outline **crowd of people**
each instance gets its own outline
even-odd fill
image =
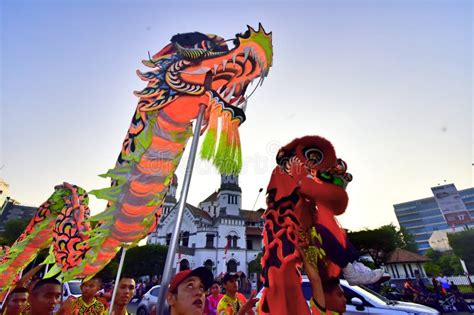
[[[428,288],[422,278],[416,279],[406,279],[403,284],[403,288],[402,292],[395,292],[401,300],[412,302],[429,306],[438,310],[441,312],[448,311],[449,309],[454,307],[458,311],[463,311],[470,312],[470,309],[464,300],[460,291],[453,281],[449,281],[447,277],[441,274],[437,277],[431,278],[432,288]],[[393,296],[394,292],[390,292],[390,297],[394,299],[399,299]]]
[[[115,315],[128,315],[127,307],[137,293],[137,289],[146,288],[141,281],[138,286],[134,278],[124,276],[119,280],[115,298],[111,300],[113,287],[103,285],[101,279],[97,277],[82,282],[80,286],[82,294],[78,297],[72,296],[62,302],[62,284],[54,278],[32,280],[28,287],[18,287],[12,290],[7,297],[1,314],[8,315],[84,315],[101,315],[109,313]],[[178,272],[171,280],[166,294],[167,310],[169,315],[255,315],[258,298],[254,289],[248,299],[238,291],[239,276],[234,273],[225,273],[218,282],[210,270],[205,267],[199,267]],[[304,266],[313,290],[313,297],[311,301],[311,309],[314,314],[325,313],[326,309],[340,313],[344,312],[346,303],[343,291],[339,285],[339,280],[335,278],[322,282],[317,269],[305,261]],[[153,306],[149,313],[155,314],[157,309]],[[151,281],[150,285],[158,282]]]
[[[53,278],[42,279],[32,282],[28,288],[20,287],[14,288],[7,297],[2,312],[3,315],[48,315],[52,314],[61,315],[102,315],[107,313],[111,307],[111,314],[118,315],[123,315],[127,314],[127,307],[135,293],[135,279],[128,277],[123,277],[119,282],[113,305],[110,305],[110,296],[98,294],[103,282],[98,277],[81,283],[81,296],[77,298],[72,296],[62,303],[58,310],[55,312],[61,302],[62,292],[62,286],[60,282]]]

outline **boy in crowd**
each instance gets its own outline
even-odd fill
[[[340,285],[340,282],[338,278],[330,278],[322,283],[324,293],[324,297],[327,310],[332,312],[332,314],[336,313],[343,314],[346,310],[346,300],[343,289]]]
[[[199,267],[193,270],[185,270],[178,273],[171,279],[166,299],[170,309],[170,315],[202,315],[204,310],[205,300],[205,293],[211,285],[213,280],[213,275],[211,271],[205,267]]]
[[[31,290],[29,297],[29,309],[24,312],[24,314],[29,315],[51,315],[56,305],[60,303],[61,295],[61,284],[58,280],[51,278],[47,279],[42,279],[35,283]]]
[[[16,287],[18,288],[13,289],[11,293],[9,295],[6,302],[2,315],[16,315],[21,314],[21,313],[26,306],[28,301],[28,291],[26,288],[20,287]]]
[[[88,281],[82,282],[80,287],[82,295],[78,298],[70,296],[55,315],[101,315],[105,314],[106,309],[103,303],[98,300],[95,296],[98,291],[100,290],[102,283],[100,278],[95,277]]]
[[[252,309],[258,300],[257,298],[254,298],[254,293],[248,301],[246,299],[241,293],[237,292],[238,287],[237,282],[237,274],[226,273],[222,279],[222,283],[226,291],[226,293],[219,302],[217,309],[217,315],[253,315],[254,313]]]
[[[346,300],[343,289],[342,289],[338,278],[330,278],[323,281],[320,276],[318,268],[309,262],[304,251],[303,247],[298,248],[298,249],[302,258],[304,269],[310,282],[312,290],[312,297],[310,301],[310,314],[341,314],[345,312],[346,308]]]
[[[135,280],[133,278],[124,276],[119,281],[117,290],[113,305],[111,306],[112,310],[111,315],[130,315],[127,311],[127,307],[131,300],[135,294],[136,284]]]

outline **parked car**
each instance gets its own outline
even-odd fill
[[[440,314],[437,310],[420,304],[395,301],[390,300],[363,286],[350,286],[346,280],[341,280],[341,286],[343,289],[347,302],[345,314]],[[308,303],[312,296],[312,291],[311,286],[307,277],[303,277],[302,288],[303,293]],[[257,298],[261,297],[263,291],[262,290],[258,293]]]
[[[80,287],[81,284],[81,280],[72,280],[67,282],[63,283],[63,301],[64,301],[71,296],[78,297],[80,297],[82,294]]]
[[[160,289],[160,285],[157,285],[152,287],[149,291],[144,294],[137,308],[137,315],[149,315],[152,313],[150,313],[152,306],[157,304],[158,297]],[[168,315],[168,309],[167,305],[165,305],[164,313],[162,314],[167,315]]]

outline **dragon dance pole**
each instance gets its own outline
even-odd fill
[[[114,303],[116,295],[118,289],[118,285],[119,283],[122,270],[124,262],[124,260],[126,252],[126,248],[124,247],[122,247],[122,251],[118,269],[115,281],[114,286],[113,292],[110,304],[109,312],[108,313],[109,315],[112,314],[113,308]]]
[[[183,188],[180,195],[178,210],[176,221],[169,247],[164,269],[157,302],[157,315],[162,315],[165,303],[165,297],[171,277],[171,273],[174,259],[177,247],[179,233],[189,188],[197,150],[204,113],[206,106],[201,103],[194,130],[190,153],[186,168],[183,184]]]

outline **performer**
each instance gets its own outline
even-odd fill
[[[317,262],[311,262],[312,257],[308,257],[308,249],[301,247],[298,249],[303,261],[303,266],[311,285],[312,291],[312,298],[310,302],[310,310],[311,314],[341,314],[345,312],[346,308],[346,301],[343,289],[340,287],[338,278],[329,278],[322,282],[317,266]]]
[[[220,315],[245,315],[243,314],[253,315],[254,313],[252,309],[255,305],[258,299],[253,296],[247,301],[245,297],[242,293],[237,292],[237,275],[230,273],[226,273],[222,279],[222,282],[225,289],[226,293],[222,298],[219,303],[217,309],[217,314]]]
[[[211,285],[213,280],[213,276],[211,271],[205,267],[199,267],[193,270],[190,269],[179,272],[171,279],[166,299],[170,309],[170,315],[202,315],[204,310],[205,297],[205,293]]]
[[[88,281],[82,282],[80,287],[82,295],[78,299],[72,296],[67,299],[56,314],[57,315],[101,315],[105,314],[106,308],[104,304],[98,300],[95,296],[101,287],[102,283],[101,278],[95,277]]]

